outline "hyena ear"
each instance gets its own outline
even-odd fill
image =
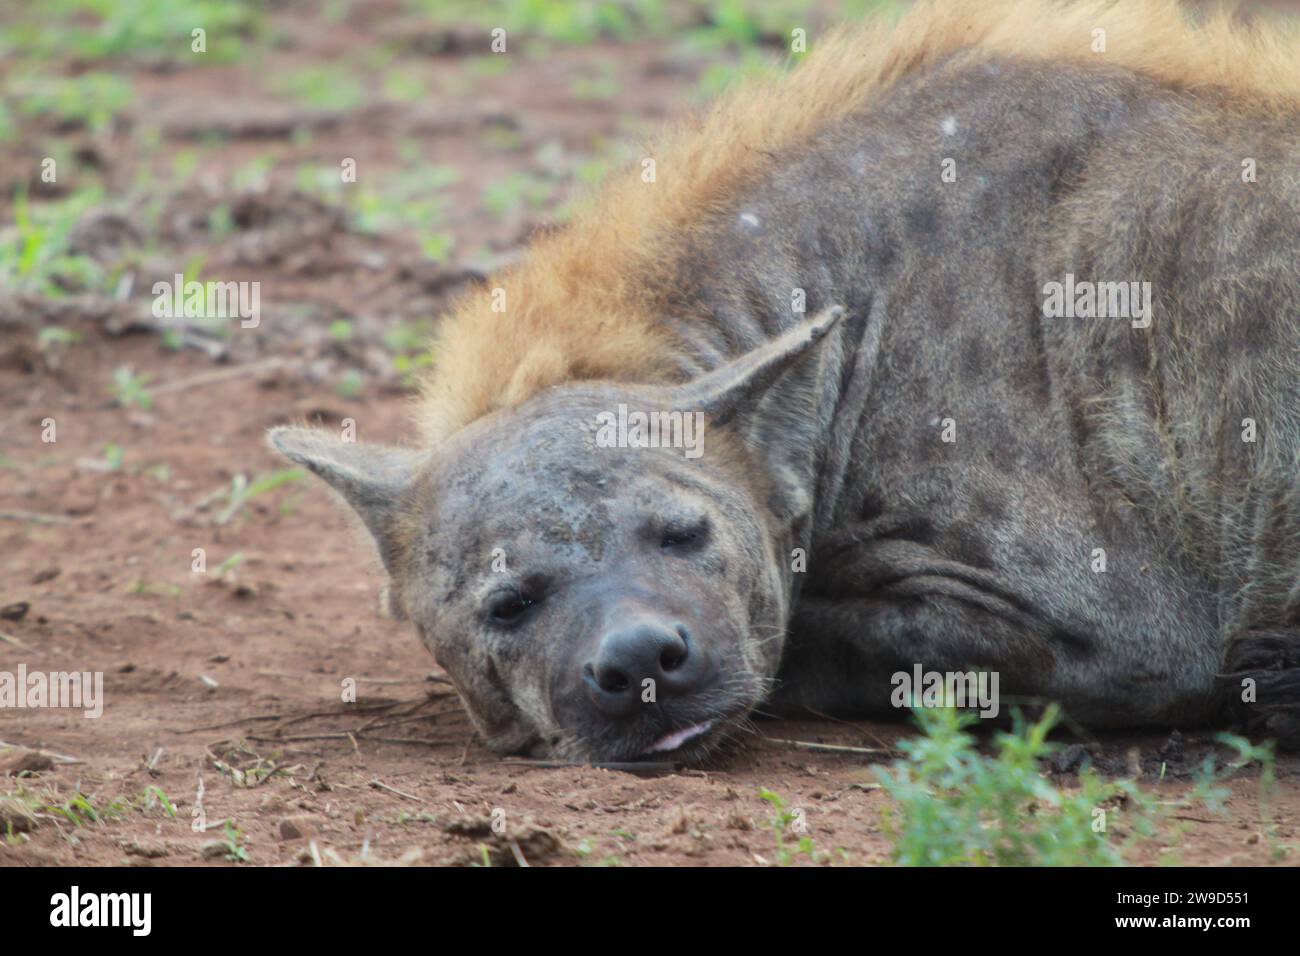
[[[711,426],[725,425],[740,435],[765,470],[771,487],[769,509],[788,528],[809,517],[815,476],[819,404],[825,388],[821,372],[823,344],[833,339],[829,334],[845,314],[845,308],[836,304],[759,347],[694,380],[675,388],[670,407],[684,411],[704,411]]]
[[[811,319],[793,327],[765,344],[677,388],[672,404],[675,408],[704,411],[712,424],[724,424],[739,415],[751,411],[767,389],[798,361],[821,343],[845,314],[844,307],[836,305],[825,309]]]
[[[390,575],[394,574],[397,555],[395,524],[402,496],[427,460],[427,454],[409,449],[343,441],[336,433],[322,429],[278,426],[267,434],[270,445],[291,460],[306,467],[320,477],[339,493],[357,513],[373,537],[384,565]]]

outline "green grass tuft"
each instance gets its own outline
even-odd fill
[[[902,865],[1121,866],[1130,847],[1154,839],[1174,809],[1200,805],[1222,813],[1222,776],[1209,758],[1191,790],[1180,801],[1158,801],[1131,779],[1104,779],[1089,767],[1079,774],[1077,789],[1060,789],[1041,772],[1040,762],[1058,748],[1046,738],[1060,717],[1054,705],[1034,724],[1017,717],[1013,732],[996,734],[992,757],[981,754],[967,729],[978,718],[951,708],[922,708],[914,712],[922,734],[900,743],[904,757],[879,773],[884,788],[898,806],[887,814],[887,824],[894,840],[893,858]],[[1225,735],[1220,741],[1237,748],[1239,760],[1228,768],[1228,773],[1253,760],[1264,765],[1266,783],[1272,763],[1271,751]]]

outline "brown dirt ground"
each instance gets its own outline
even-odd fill
[[[408,434],[404,390],[380,341],[395,321],[435,316],[473,269],[465,256],[440,267],[421,260],[408,237],[359,234],[290,189],[292,164],[356,156],[366,178],[398,169],[397,142],[413,141],[436,162],[462,169],[449,210],[459,249],[509,257],[547,214],[492,220],[475,206],[484,186],[512,170],[540,168],[539,146],[559,142],[562,155],[593,156],[637,123],[675,113],[704,65],[663,42],[615,45],[605,42],[521,61],[464,94],[462,55],[394,54],[427,79],[431,95],[417,104],[367,105],[321,125],[309,142],[289,135],[303,115],[264,93],[260,59],[166,73],[120,65],[138,84],[133,112],[104,136],[32,127],[35,148],[12,147],[4,164],[7,195],[55,134],[90,149],[114,198],[145,169],[162,178],[174,151],[218,129],[221,137],[189,181],[169,190],[164,251],[142,258],[132,299],[9,300],[0,314],[0,606],[14,606],[0,622],[0,669],[103,671],[107,704],[98,721],[60,710],[0,712],[0,793],[27,792],[52,805],[85,793],[102,817],[78,826],[48,810],[32,821],[10,816],[22,836],[0,841],[0,864],[228,865],[221,821],[234,820],[253,864],[324,862],[397,862],[535,864],[749,865],[776,862],[772,808],[758,796],[767,787],[807,813],[810,835],[822,851],[844,848],[853,864],[888,861],[884,809],[870,754],[809,752],[756,738],[709,768],[643,776],[592,768],[505,764],[477,745],[461,709],[408,628],[378,616],[379,576],[367,544],[317,483],[294,483],[258,496],[222,524],[220,493],[236,475],[259,476],[284,467],[262,444],[266,428],[287,421],[356,419],[361,439],[396,440]],[[1283,845],[1294,843],[1300,814],[1300,761],[1279,760],[1279,789],[1262,819],[1255,773],[1234,777],[1225,819],[1193,810],[1134,860],[1153,864],[1169,849],[1188,865],[1294,862],[1262,834],[1267,822]],[[198,251],[208,256],[208,275],[262,282],[263,327],[232,334],[215,362],[198,349],[167,350],[144,320],[152,278],[171,275]],[[293,43],[275,50],[274,69],[323,61],[407,32],[395,4],[355,3],[346,22],[326,25],[288,3],[276,17],[293,19]],[[1195,735],[1169,744],[1164,733],[1104,739],[1091,747],[1095,760],[1118,773],[1134,767],[1145,785],[1174,798],[1207,748]],[[889,749],[906,724],[759,723],[770,738]],[[151,376],[155,408],[125,410],[109,400],[112,371],[125,364]],[[592,63],[614,65],[623,84],[617,97],[575,99],[568,79]],[[276,160],[265,188],[240,194],[225,175],[258,155]],[[218,201],[236,203],[236,231],[217,241],[197,225]],[[84,340],[56,353],[39,349],[36,335],[48,323],[75,328]],[[132,132],[151,122],[164,130],[156,152],[140,151]],[[201,376],[270,359],[282,364],[217,382]],[[335,387],[348,368],[364,373],[360,395],[344,398]],[[323,329],[339,317],[355,323],[353,341],[332,342]],[[125,450],[120,471],[97,466],[106,442]],[[147,802],[154,786],[176,803],[175,818]],[[511,130],[512,146],[495,149],[483,130]],[[514,844],[494,834],[489,822],[500,810]],[[192,549],[206,549],[208,572],[191,572]],[[57,420],[57,443],[39,441],[45,418]],[[357,702],[341,703],[341,681],[356,680]],[[196,802],[201,802],[206,832],[193,828]],[[235,554],[243,559],[224,575],[217,568]],[[115,205],[130,222],[139,205]]]

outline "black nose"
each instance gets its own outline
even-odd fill
[[[685,696],[699,690],[707,678],[707,666],[702,654],[693,653],[689,636],[684,627],[653,623],[642,623],[609,632],[601,641],[594,657],[584,665],[584,676],[596,704],[607,713],[617,715],[631,713],[637,706],[664,698]]]

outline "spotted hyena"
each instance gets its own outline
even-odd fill
[[[1095,728],[1244,722],[1261,734],[1300,741],[1300,64],[1300,50],[1261,42],[1227,19],[1190,27],[1165,3],[1123,4],[976,3],[921,5],[895,27],[848,31],[815,43],[809,59],[780,80],[757,80],[652,150],[570,226],[539,241],[521,266],[485,284],[444,320],[420,406],[422,438],[414,448],[346,444],[329,432],[277,428],[272,444],[337,488],[372,533],[391,582],[391,602],[451,676],[484,739],[496,750],[608,761],[668,752],[699,760],[756,710],[847,715],[892,709],[901,672],[994,674],[1006,700],[1056,700],[1075,719]]]

